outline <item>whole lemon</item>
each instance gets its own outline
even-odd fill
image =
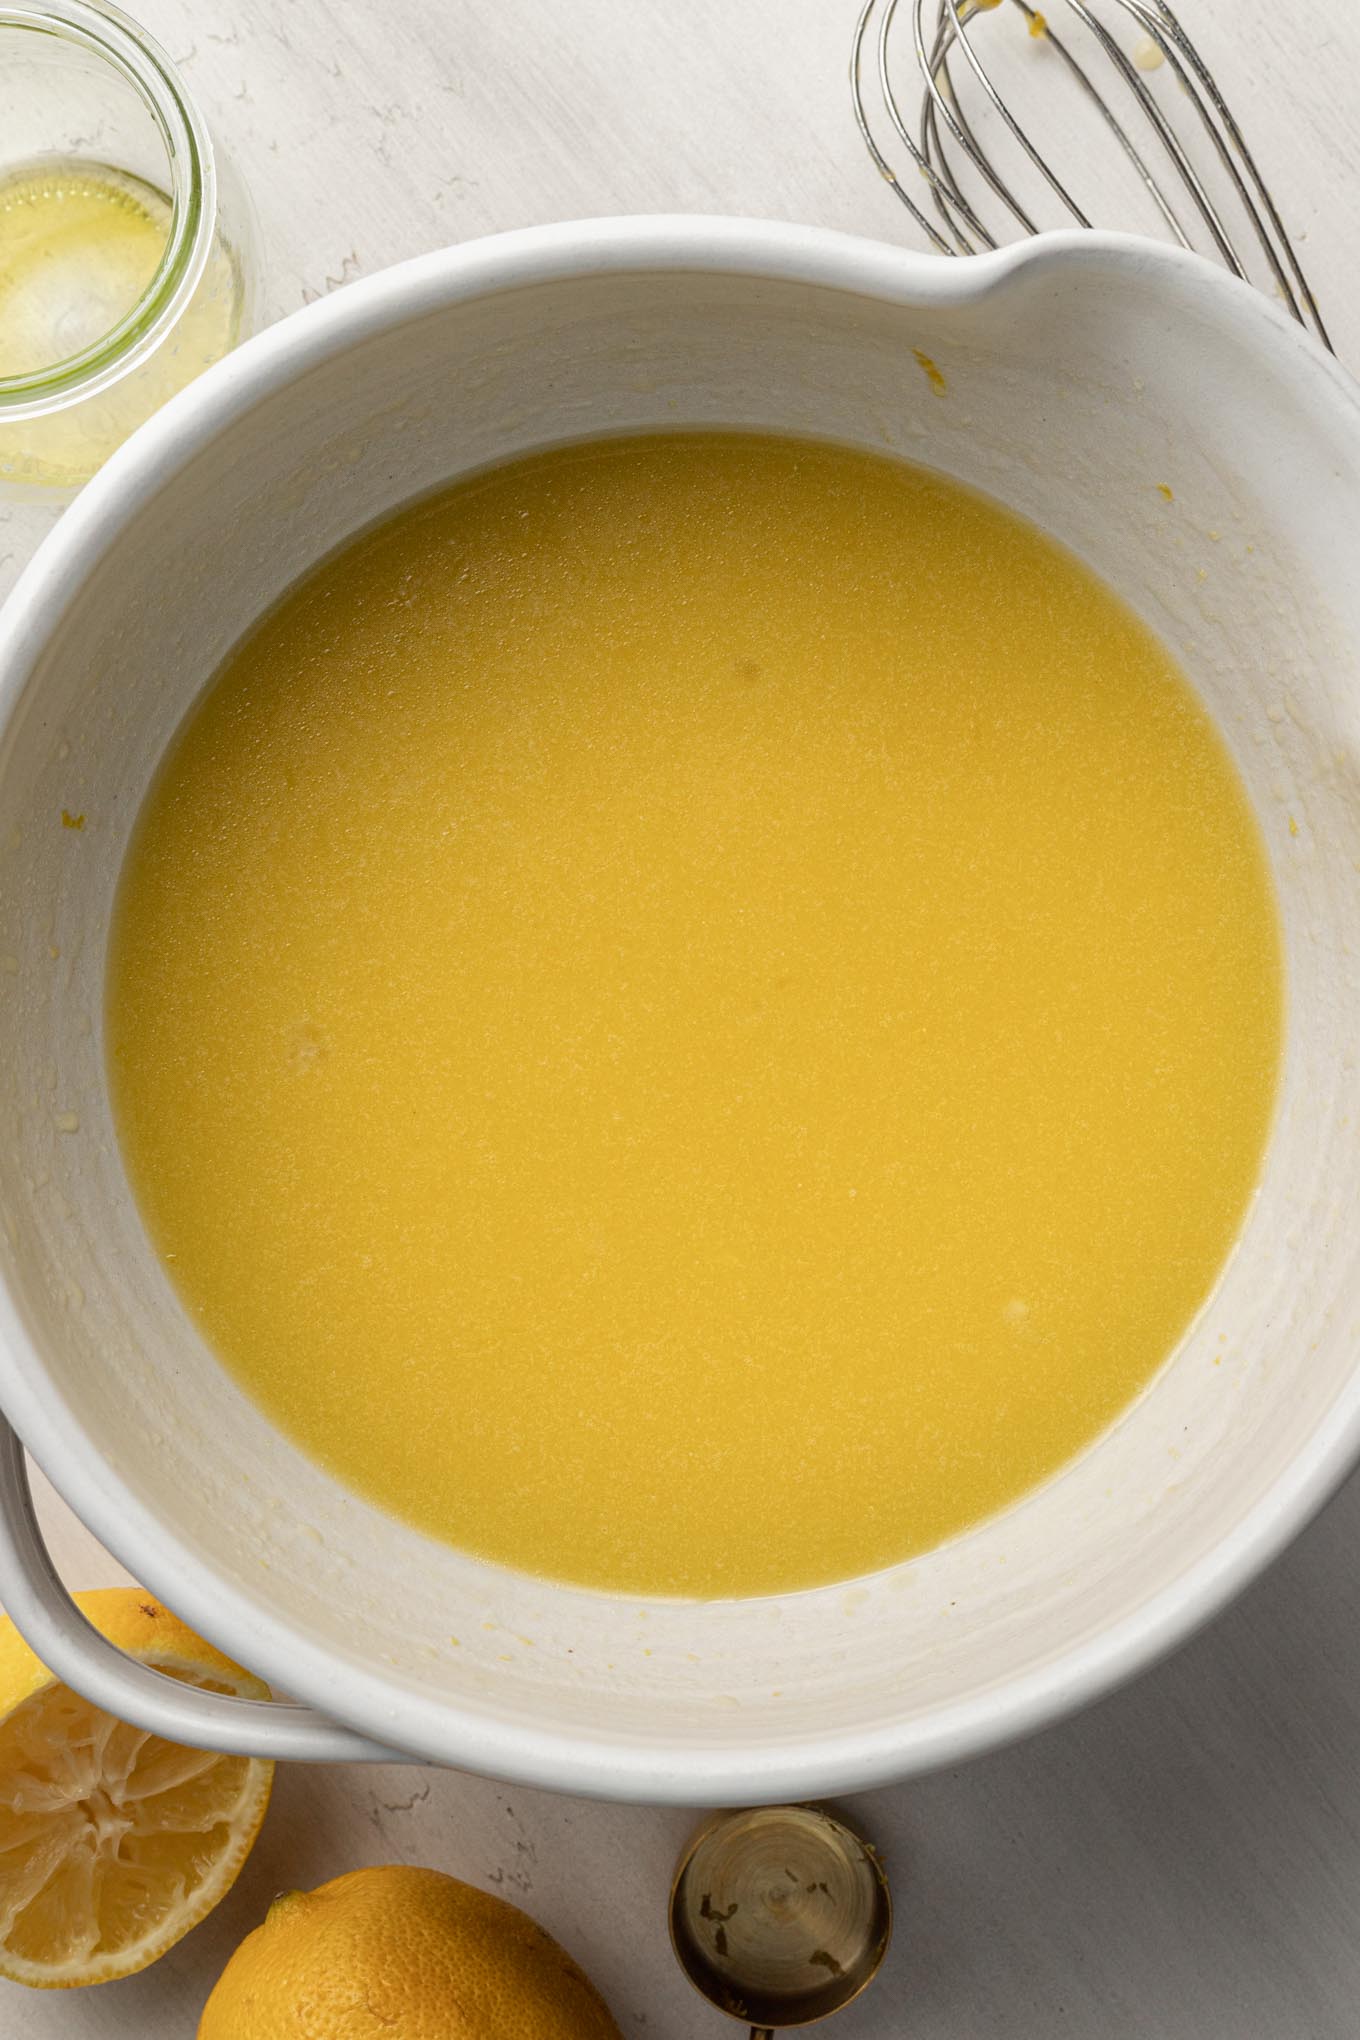
[[[349,1872],[309,1892],[292,1892],[278,1899],[230,1960],[203,2010],[197,2040],[381,2040],[602,2040],[620,2040],[619,2030],[592,1984],[565,1951],[529,1917],[507,1902],[435,1870],[388,1865]]]

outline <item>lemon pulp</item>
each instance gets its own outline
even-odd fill
[[[51,1677],[7,1620],[0,1620],[0,1975],[35,1987],[70,1988],[130,1975],[154,1961],[201,1920],[231,1886],[253,1844],[270,1796],[274,1766],[267,1761],[185,1749],[116,1719]],[[79,1608],[99,1633],[142,1662],[205,1690],[267,1700],[268,1688],[233,1664],[136,1587],[79,1593]]]
[[[1071,556],[997,506],[940,477],[848,450],[742,435],[678,435],[562,449],[482,476],[396,517],[314,572],[236,651],[176,742],[147,802],[126,867],[109,973],[108,1042],[122,1143],[148,1225],[182,1294],[225,1365],[283,1428],[346,1481],[433,1534],[519,1568],[629,1592],[754,1593],[849,1577],[932,1545],[1024,1492],[1096,1436],[1152,1376],[1212,1288],[1253,1192],[1271,1113],[1283,1022],[1278,924],[1261,840],[1227,750],[1165,649]]]

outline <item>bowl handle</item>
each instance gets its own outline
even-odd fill
[[[374,1742],[303,1705],[211,1693],[192,1687],[129,1657],[105,1640],[82,1615],[58,1576],[38,1525],[23,1448],[12,1427],[0,1416],[0,1602],[41,1661],[76,1692],[118,1718],[178,1744],[247,1756],[309,1762],[411,1762],[411,1758]]]

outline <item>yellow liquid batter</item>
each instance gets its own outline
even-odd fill
[[[169,753],[129,853],[111,959],[107,1031],[122,1141],[150,1232],[221,1361],[284,1429],[346,1482],[433,1534],[520,1569],[631,1592],[742,1595],[850,1577],[930,1546],[1023,1493],[1094,1438],[1150,1379],[1214,1284],[1254,1188],[1271,1115],[1283,1024],[1278,920],[1256,825],[1221,740],[1163,648],[1068,554],[994,505],[942,479],[853,452],[756,437],[683,435],[581,446],[505,467],[399,515],[319,569],[237,650]]]

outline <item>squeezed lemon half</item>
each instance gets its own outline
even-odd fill
[[[155,1961],[205,1916],[230,1888],[249,1853],[268,1806],[274,1766],[262,1760],[193,1751],[132,1727],[79,1697],[46,1669],[8,1621],[0,1620],[0,1975],[34,1987],[78,1987],[128,1975]],[[268,1699],[268,1688],[211,1647],[140,1588],[80,1593],[76,1603],[101,1634],[138,1660],[202,1689]]]

